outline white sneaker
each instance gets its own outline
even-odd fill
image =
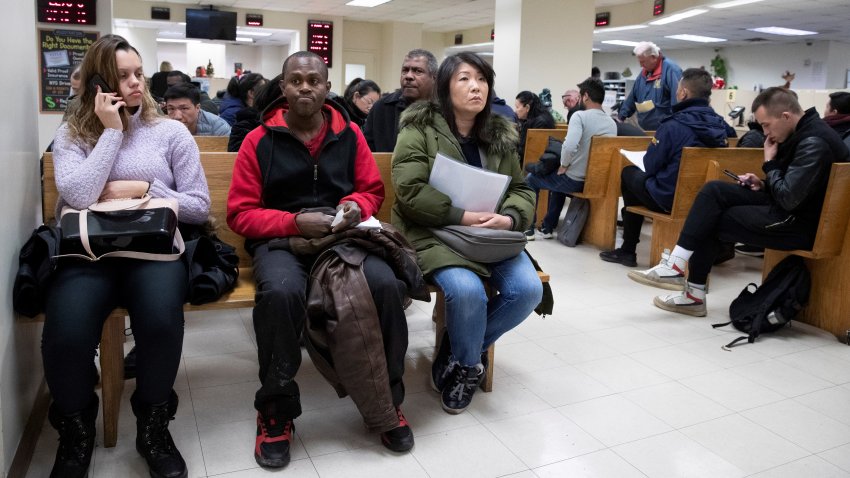
[[[524,233],[526,237],[527,241],[534,241],[535,239],[535,228],[531,228],[527,230]]]
[[[538,237],[542,239],[552,239],[555,235],[551,232],[547,232],[543,230],[537,230],[535,234]]]
[[[704,317],[707,313],[704,295],[694,291],[688,290],[655,297],[653,302],[655,306],[664,310],[699,317]],[[699,298],[698,295],[703,295],[703,298]]]
[[[684,272],[674,264],[668,264],[668,259],[665,258],[656,266],[647,270],[641,271],[628,271],[628,277],[638,283],[668,290],[683,291],[686,285]]]

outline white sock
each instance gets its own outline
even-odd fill
[[[679,270],[684,271],[686,267],[687,263],[689,259],[693,253],[693,251],[685,249],[677,245],[676,245],[670,255],[668,262],[670,266],[676,266]]]
[[[695,284],[687,281],[687,288],[686,292],[690,294],[694,297],[702,301],[705,301],[706,295],[706,284]]]

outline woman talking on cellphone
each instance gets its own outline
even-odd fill
[[[168,423],[177,410],[177,395],[172,389],[179,365],[183,338],[183,309],[187,288],[187,271],[183,261],[162,262],[122,258],[109,258],[94,262],[72,259],[61,259],[48,291],[42,345],[45,375],[53,400],[49,410],[49,422],[59,431],[59,445],[51,477],[86,477],[93,450],[98,399],[93,390],[97,381],[94,356],[104,322],[115,307],[128,309],[137,349],[137,379],[130,403],[137,420],[136,450],[146,459],[152,477],[187,477],[186,465],[168,431]],[[90,46],[81,66],[82,89],[79,109],[58,129],[54,142],[55,183],[60,197],[57,210],[66,204],[79,210],[99,201],[150,196],[177,199],[179,221],[197,225],[207,221],[210,198],[196,143],[182,123],[158,116],[155,101],[146,89],[140,54],[122,36],[105,35]]]

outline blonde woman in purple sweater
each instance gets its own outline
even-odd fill
[[[51,477],[86,477],[93,450],[98,399],[93,390],[98,379],[93,360],[105,319],[116,306],[128,308],[137,348],[137,380],[131,403],[137,422],[136,448],[147,461],[152,477],[187,477],[186,465],[175,445],[167,427],[177,408],[177,396],[172,389],[180,361],[183,336],[183,305],[187,289],[187,270],[182,261],[165,262],[112,258],[94,262],[71,259],[61,260],[48,292],[42,346],[45,374],[53,399],[49,412],[49,421],[59,432],[59,445]],[[90,47],[81,66],[82,86],[79,109],[57,132],[54,142],[55,182],[60,195],[59,208],[65,204],[82,209],[98,201],[149,195],[178,199],[180,222],[199,224],[207,220],[210,198],[196,143],[181,123],[158,116],[155,102],[145,87],[140,55],[123,37],[106,34]],[[91,82],[96,73],[113,92],[106,92]]]

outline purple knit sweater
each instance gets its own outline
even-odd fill
[[[207,221],[210,203],[209,193],[196,142],[184,125],[175,120],[160,118],[150,124],[142,123],[138,112],[131,117],[129,129],[124,132],[109,128],[104,131],[93,148],[70,139],[67,123],[60,126],[56,134],[53,150],[56,186],[60,196],[57,214],[65,204],[77,209],[86,208],[97,201],[107,182],[119,180],[138,180],[151,182],[150,194],[154,197],[177,199],[179,204],[178,217],[181,222],[199,224]]]

